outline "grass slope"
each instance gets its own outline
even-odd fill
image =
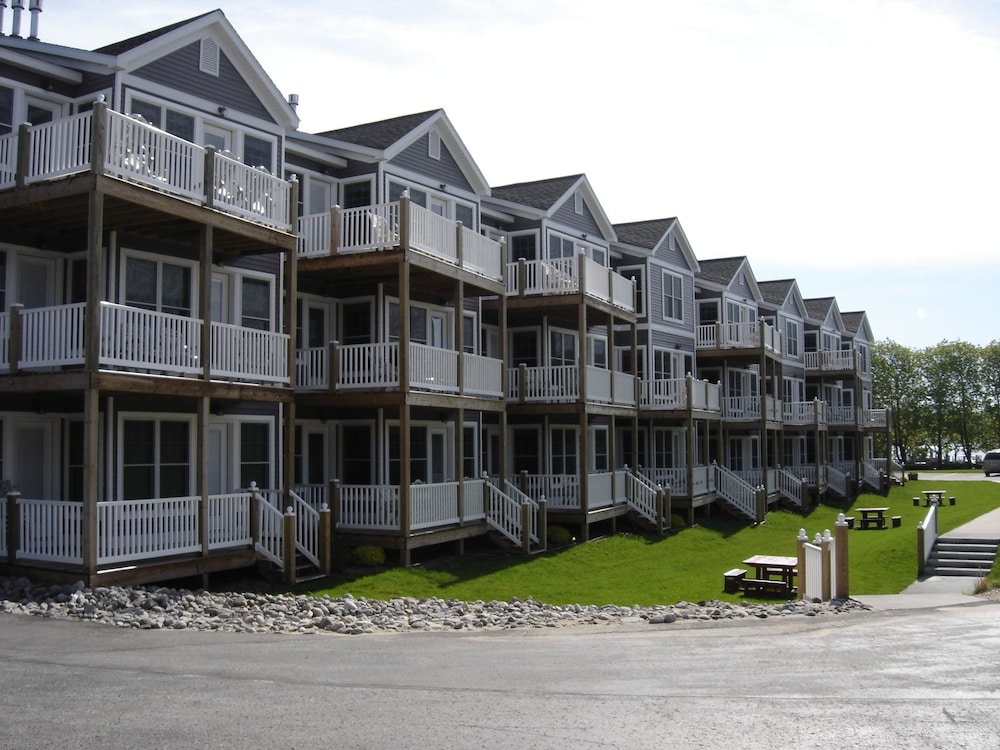
[[[722,591],[722,573],[753,554],[795,555],[798,532],[804,527],[810,539],[827,529],[833,530],[838,512],[850,515],[855,507],[886,506],[902,518],[902,527],[883,530],[854,530],[849,533],[850,587],[851,594],[896,594],[916,579],[916,525],[926,517],[927,508],[913,506],[912,499],[926,489],[945,489],[947,495],[957,497],[957,504],[939,509],[939,534],[1000,506],[1000,486],[990,482],[958,482],[914,481],[892,489],[888,497],[863,495],[850,505],[821,505],[805,514],[782,511],[770,512],[764,525],[749,526],[716,513],[715,518],[663,538],[633,534],[622,534],[530,557],[493,552],[444,559],[425,566],[335,575],[312,593],[384,599],[399,596],[488,601],[532,598],[551,604],[591,604],[648,605],[713,599],[740,601],[742,594],[728,595]]]

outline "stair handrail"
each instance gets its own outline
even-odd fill
[[[932,505],[923,521],[917,525],[917,542],[918,576],[923,575],[928,561],[938,538],[937,505]]]
[[[280,568],[284,568],[284,515],[281,509],[270,502],[267,493],[259,489],[255,482],[251,482],[249,490],[252,498],[256,501],[258,516],[257,537],[254,541],[255,549],[260,555]]]
[[[735,509],[755,522],[759,522],[757,508],[757,500],[758,488],[743,479],[735,472],[716,463],[716,493],[732,505]]]
[[[828,487],[833,490],[842,497],[847,498],[849,494],[848,487],[848,475],[833,465],[826,465],[827,475],[827,479],[826,483]]]
[[[808,484],[805,478],[798,477],[790,471],[783,467],[779,467],[777,473],[778,490],[782,496],[800,508],[804,506],[803,486]]]
[[[289,494],[296,519],[295,547],[297,551],[318,568],[321,567],[319,556],[319,532],[320,512],[313,507],[294,491],[290,489]]]
[[[521,544],[521,503],[512,496],[506,493],[494,480],[484,473],[484,484],[488,493],[486,513],[487,525],[495,530],[515,544]]]
[[[637,473],[625,465],[626,500],[628,507],[635,511],[652,523],[659,526],[657,507],[657,499],[662,489],[651,482],[643,476]]]

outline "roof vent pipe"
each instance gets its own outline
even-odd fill
[[[30,0],[29,5],[30,17],[30,31],[29,40],[38,41],[38,33],[39,17],[42,10],[42,0]]]
[[[4,26],[4,17],[5,11],[8,5],[7,0],[0,0],[0,37],[5,35],[3,30]]]
[[[288,103],[295,112],[299,103],[299,95],[293,93],[288,95]]]
[[[13,15],[11,36],[19,38],[20,36],[20,29],[21,15],[24,5],[24,0],[12,0]]]

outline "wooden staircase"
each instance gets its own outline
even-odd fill
[[[980,578],[987,576],[993,565],[998,551],[998,542],[988,540],[939,537],[935,543],[924,568],[924,576],[958,576]]]

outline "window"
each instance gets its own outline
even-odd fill
[[[372,205],[372,190],[371,181],[367,179],[362,181],[344,183],[342,187],[343,198],[342,199],[342,204],[344,208],[354,208]]]
[[[270,424],[265,422],[242,422],[240,426],[240,486],[245,488],[250,486],[250,482],[255,482],[259,488],[271,488],[270,463]]]
[[[428,157],[435,160],[441,160],[441,139],[440,134],[436,131],[431,131],[428,135]]]
[[[584,211],[584,205],[583,196],[581,191],[577,191],[574,196],[574,212],[579,215],[582,215]]]
[[[636,363],[632,362],[632,352],[631,347],[616,347],[620,363],[619,371],[627,373],[635,373],[641,378],[645,377],[644,359],[645,351],[645,347],[637,347],[636,352]],[[633,364],[636,366],[633,371]]]
[[[597,263],[602,266],[607,267],[608,258],[606,249],[598,246],[589,246],[587,249],[588,256]]]
[[[524,472],[531,475],[539,474],[539,434],[536,428],[513,428],[512,433],[512,465],[515,473]]]
[[[411,304],[409,314],[410,324],[409,337],[410,343],[428,344],[428,312],[426,308]],[[388,315],[388,337],[390,341],[399,341],[400,336],[399,325],[399,303],[390,301]]]
[[[84,492],[84,422],[80,420],[72,420],[67,423],[67,481],[66,499],[70,501],[82,501]],[[0,477],[4,476],[0,470]]]
[[[683,321],[683,281],[682,277],[663,270],[663,318],[672,320]]]
[[[575,255],[573,240],[553,234],[549,234],[549,259],[569,258]]]
[[[588,335],[587,339],[588,351],[588,363],[593,366],[604,369],[608,369],[608,342],[606,337],[600,336]]]
[[[572,428],[553,428],[551,432],[551,473],[557,475],[577,475],[577,449],[576,430]]]
[[[168,108],[164,115],[164,109],[160,105],[133,97],[129,109],[131,113],[139,115],[155,127],[161,128],[172,134],[193,142],[195,138],[195,117]]]
[[[477,477],[477,456],[478,452],[477,445],[477,432],[475,427],[466,425],[463,429],[463,478],[473,478]]]
[[[241,326],[261,330],[271,330],[271,284],[266,280],[244,277],[242,281],[241,300]]]
[[[521,330],[511,332],[511,360],[514,366],[524,365],[528,367],[536,367],[538,364],[538,333],[534,330]]]
[[[341,310],[341,342],[345,344],[363,344],[371,342],[371,303],[367,301],[344,303]]]
[[[669,350],[657,349],[653,349],[653,380],[667,380],[674,377],[674,371],[672,354]]]
[[[475,354],[476,335],[476,322],[475,315],[470,313],[463,314],[462,325],[462,349],[464,353]]]
[[[635,287],[635,310],[637,317],[643,317],[645,314],[645,303],[644,296],[645,286],[644,282],[645,270],[643,266],[623,266],[618,269],[619,273],[626,278],[634,281]]]
[[[428,196],[426,191],[410,186],[405,185],[395,182],[390,182],[389,187],[389,201],[394,202],[399,201],[404,193],[408,193],[411,203],[427,208],[428,204]]]
[[[472,230],[476,230],[475,213],[474,208],[466,204],[455,203],[455,220],[461,223],[465,227]]]
[[[342,476],[344,484],[369,484],[372,480],[372,458],[374,454],[372,442],[371,425],[367,424],[346,424],[341,428]]]
[[[243,160],[244,164],[254,167],[262,167],[268,170],[273,170],[273,163],[272,148],[273,144],[270,141],[246,134],[243,140]]]
[[[704,325],[713,324],[719,321],[719,304],[718,300],[712,300],[710,301],[700,302],[698,306],[698,316],[699,324]]]
[[[790,320],[786,319],[785,324],[785,353],[790,357],[800,357],[800,352],[799,325],[798,321]]]
[[[192,313],[192,267],[162,260],[135,256],[126,256],[124,300],[126,305],[189,317]]]
[[[191,454],[190,423],[186,421],[163,419],[124,420],[122,432],[122,497],[126,500],[185,496],[191,494],[190,469],[194,459]]]
[[[0,86],[0,135],[8,134],[13,132],[14,114],[14,91],[10,88]]]
[[[555,330],[550,330],[550,365],[554,367],[559,366],[569,366],[577,364],[576,341],[576,335],[565,331]]]
[[[591,470],[597,472],[603,472],[608,471],[610,467],[609,448],[608,431],[606,427],[597,427],[592,428],[591,439]]]
[[[666,430],[659,429],[654,431],[654,466],[661,469],[674,468],[675,464],[673,432]]]
[[[520,259],[529,260],[537,260],[536,239],[536,234],[522,234],[510,236],[509,262],[515,262]]]

